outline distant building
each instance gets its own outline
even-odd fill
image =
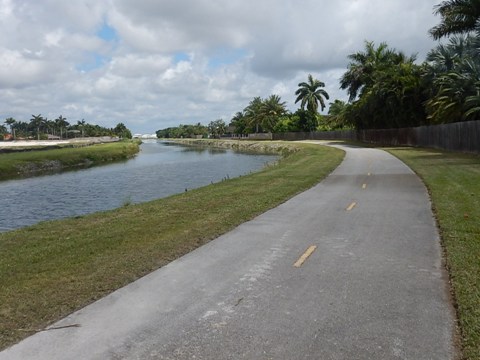
[[[134,133],[133,138],[144,139],[157,139],[157,135],[155,134],[135,134]]]

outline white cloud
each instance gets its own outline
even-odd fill
[[[42,83],[52,81],[56,74],[53,71],[52,64],[44,60],[37,54],[32,54],[29,50],[19,51],[0,48],[0,88],[15,88],[27,86],[33,86],[40,82]]]
[[[150,77],[154,77],[168,70],[172,65],[172,61],[171,57],[160,55],[150,55],[144,56],[137,54],[126,54],[126,55],[115,57],[110,63],[110,70],[111,72],[127,78]]]
[[[346,99],[346,94],[339,89],[338,79],[345,70],[348,54],[363,49],[364,40],[385,41],[391,46],[408,54],[419,53],[420,61],[435,44],[428,36],[427,31],[440,20],[431,13],[438,0],[392,0],[388,1],[374,0],[283,0],[196,0],[80,0],[73,2],[61,0],[47,0],[40,2],[29,0],[0,0],[0,86],[3,96],[0,116],[28,120],[32,113],[53,117],[62,114],[73,122],[80,119],[110,127],[122,121],[135,132],[150,133],[160,128],[186,123],[200,122],[205,123],[223,116],[227,118],[245,107],[254,96],[266,97],[273,93],[280,95],[292,111],[296,109],[294,93],[298,84],[310,73],[325,83],[332,102],[336,98]],[[115,40],[101,38],[98,33],[106,24],[116,33]]]

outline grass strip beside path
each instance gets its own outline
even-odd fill
[[[464,357],[469,360],[480,359],[480,157],[476,155],[443,152],[438,150],[426,149],[396,148],[387,150],[403,161],[421,177],[429,190],[440,231],[456,302],[458,320],[461,331]]]
[[[80,147],[68,147],[57,149],[49,149],[7,153],[0,154],[0,180],[4,180],[37,175],[49,172],[94,165],[107,162],[127,159],[133,157],[139,150],[139,141],[123,141],[103,144],[97,144]]]
[[[118,209],[70,219],[47,222],[0,235],[0,348],[4,348],[33,333],[51,323],[162,266],[290,198],[296,194],[313,186],[338,166],[343,158],[343,152],[337,149],[315,145],[303,144],[293,145],[289,143],[285,148],[294,146],[298,149],[262,171],[147,203],[127,206]],[[281,143],[271,143],[281,152]]]

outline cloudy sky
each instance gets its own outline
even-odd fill
[[[433,7],[441,0],[110,0],[0,0],[0,123],[9,117],[28,122],[33,114],[41,114],[51,120],[62,114],[71,123],[84,119],[90,123],[112,127],[121,121],[135,133],[151,133],[166,127],[200,122],[204,124],[221,117],[228,123],[234,113],[243,109],[253,97],[279,94],[292,112],[297,109],[294,93],[300,81],[305,81],[309,72],[325,83],[331,100],[346,99],[346,93],[339,89],[339,79],[348,64],[347,55],[363,49],[365,39],[378,43],[385,41],[392,47],[409,55],[416,53],[422,62],[427,52],[436,45],[426,32],[440,20],[433,15]]]

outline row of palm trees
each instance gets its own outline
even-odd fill
[[[115,128],[111,129],[100,126],[87,123],[84,119],[77,121],[76,124],[70,124],[65,117],[61,115],[53,120],[49,120],[40,114],[32,116],[29,122],[18,121],[11,117],[7,118],[4,122],[5,126],[1,129],[4,133],[8,126],[13,139],[22,138],[35,138],[39,140],[42,138],[48,138],[49,135],[63,139],[71,137],[75,137],[78,135],[82,137],[87,136],[117,136],[131,138],[131,131],[122,123],[117,124]]]
[[[297,97],[295,103],[300,102],[300,108],[294,113],[290,113],[287,109],[286,104],[279,95],[273,94],[263,100],[261,97],[254,97],[244,109],[236,113],[231,120],[230,125],[234,127],[237,134],[243,134],[265,132],[308,131],[315,130],[318,124],[319,116],[318,111],[319,107],[323,111],[326,106],[325,101],[329,99],[329,94],[322,88],[326,85],[309,74],[306,82],[302,82],[298,84],[299,87],[295,93]]]
[[[290,113],[287,109],[286,104],[279,95],[273,94],[264,99],[260,97],[254,97],[244,109],[236,113],[232,118],[228,128],[222,119],[218,119],[209,123],[208,126],[204,126],[199,123],[196,125],[181,125],[177,127],[171,127],[157,131],[158,138],[171,138],[178,137],[211,136],[218,137],[227,132],[232,132],[239,135],[244,134],[267,132],[310,131],[317,129],[319,117],[318,110],[319,108],[323,111],[326,106],[325,101],[329,99],[329,94],[322,88],[326,85],[309,74],[306,82],[302,82],[298,84],[299,87],[295,93],[297,97],[295,103],[300,102],[300,108],[294,113]]]
[[[74,125],[70,125],[66,118],[61,115],[54,120],[49,120],[40,114],[36,115],[33,115],[29,122],[18,121],[11,117],[7,118],[4,122],[10,129],[10,132],[15,140],[16,137],[30,137],[34,134],[39,141],[40,137],[47,134],[53,135],[57,135],[61,138],[67,137],[67,129],[74,130],[83,129],[86,120],[78,121],[76,126]]]
[[[238,134],[254,132],[258,133],[261,131],[272,131],[279,118],[287,113],[286,103],[281,100],[280,96],[273,94],[265,99],[258,97],[253,98],[247,106],[243,110],[236,113],[231,120],[231,125],[235,127]]]

